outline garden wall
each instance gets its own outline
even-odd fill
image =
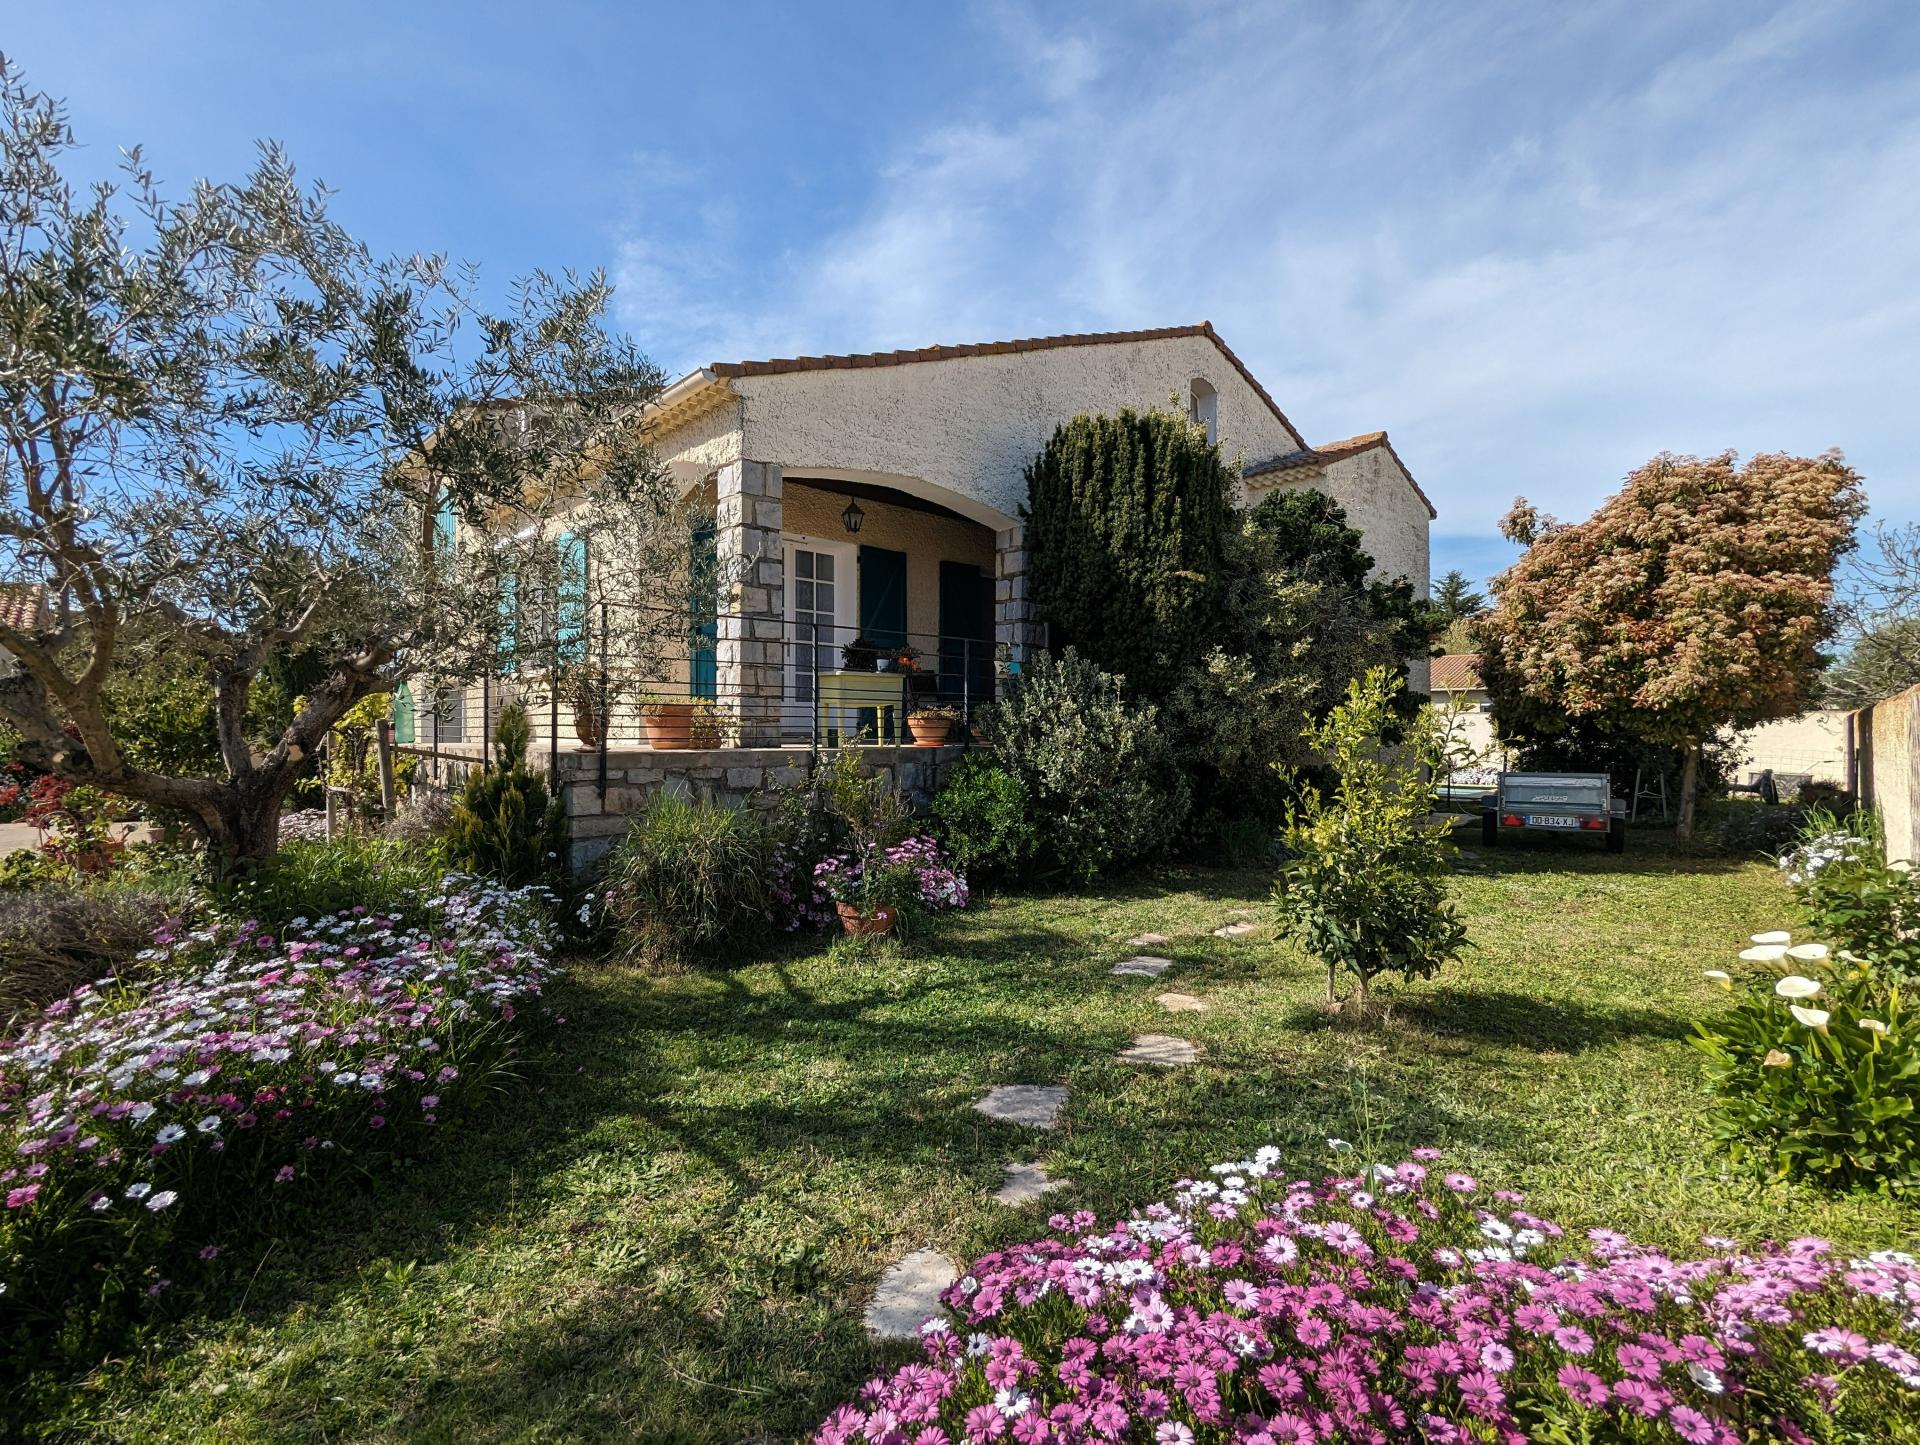
[[[1878,810],[1884,823],[1889,858],[1920,861],[1920,685],[1849,715],[1849,739],[1852,762],[1852,792]]]
[[[800,748],[733,748],[704,750],[622,749],[607,753],[604,795],[601,787],[600,754],[591,750],[567,749],[557,755],[559,787],[567,809],[571,845],[568,866],[579,870],[602,856],[653,798],[664,792],[704,801],[744,806],[765,805],[769,790],[806,781],[814,755]],[[921,809],[965,749],[959,745],[929,748],[878,745],[860,748],[863,773],[885,775]],[[418,746],[400,749],[422,758],[413,785],[456,791],[479,761],[479,748],[442,745],[438,751]],[[544,773],[553,759],[536,749],[529,756],[529,765]]]

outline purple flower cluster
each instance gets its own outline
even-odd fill
[[[873,868],[910,879],[912,900],[928,912],[964,909],[972,896],[966,879],[930,836],[916,835],[882,850]],[[815,902],[831,915],[831,902],[836,899],[854,900],[860,897],[867,864],[855,853],[839,853],[821,860],[813,869]]]
[[[443,1096],[486,1074],[503,1046],[500,1031],[557,973],[544,890],[509,890],[468,878],[450,877],[438,895],[422,901],[423,927],[409,928],[363,910],[295,923],[279,938],[252,923],[162,933],[140,960],[155,982],[90,984],[46,1008],[37,1022],[0,1046],[0,1177],[8,1206],[0,1215],[0,1257],[6,1274],[70,1275],[85,1260],[47,1258],[115,1249],[112,1226],[169,1211],[211,1214],[213,1191],[238,1173],[244,1188],[290,1183],[351,1130],[382,1130],[401,1117],[431,1125]],[[9,1278],[6,1305],[25,1303]]]
[[[1485,1191],[1470,1175],[1434,1171],[1435,1150],[1354,1176],[1289,1181],[1271,1147],[1176,1186],[1171,1198],[1105,1229],[1087,1212],[1052,1217],[1054,1236],[984,1256],[943,1297],[955,1317],[930,1319],[920,1331],[927,1360],[871,1381],[817,1430],[822,1445],[966,1445],[1146,1441],[1161,1445],[1414,1441],[1677,1440],[1692,1445],[1735,1445],[1746,1440],[1913,1439],[1888,1425],[1920,1418],[1920,1264],[1903,1252],[1848,1259],[1812,1237],[1744,1253],[1728,1238],[1706,1238],[1707,1257],[1681,1260],[1600,1229],[1575,1253],[1558,1225],[1527,1212],[1521,1194]]]

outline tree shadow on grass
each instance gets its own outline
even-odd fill
[[[1472,870],[1492,875],[1561,874],[1693,876],[1726,874],[1747,867],[1752,858],[1676,846],[1669,835],[1637,843],[1631,829],[1625,853],[1611,854],[1591,838],[1559,837],[1543,833],[1527,837],[1504,835],[1497,847],[1483,845],[1477,832],[1464,831],[1456,835],[1461,860]]]
[[[1438,990],[1395,999],[1391,1007],[1394,1024],[1436,1036],[1536,1050],[1574,1053],[1631,1039],[1683,1040],[1691,1034],[1690,1022],[1670,1011],[1618,1006],[1596,1006],[1565,998],[1543,998],[1517,992],[1497,990]]]

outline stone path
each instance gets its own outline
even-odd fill
[[[1156,978],[1174,963],[1170,958],[1147,955],[1138,955],[1124,960],[1114,966],[1110,971],[1114,976]]]
[[[1157,996],[1157,1002],[1169,1012],[1199,1012],[1211,1010],[1212,1005],[1203,998],[1183,992],[1167,992]]]
[[[1151,947],[1161,945],[1170,941],[1170,936],[1155,932],[1146,932],[1125,940],[1126,946],[1141,948]]]
[[[1000,1189],[991,1196],[995,1202],[1012,1208],[1038,1200],[1050,1192],[1068,1187],[1071,1180],[1049,1178],[1044,1166],[1037,1163],[1011,1163],[1005,1166],[1005,1181]]]
[[[1224,938],[1237,938],[1256,931],[1257,925],[1251,921],[1241,920],[1227,924],[1220,928],[1213,930],[1213,936]]]
[[[975,1109],[989,1117],[1043,1130],[1052,1129],[1057,1122],[1059,1113],[1067,1101],[1069,1090],[1064,1086],[1048,1086],[1018,1084],[997,1086],[973,1105]]]
[[[1133,1044],[1118,1055],[1120,1061],[1168,1068],[1193,1064],[1197,1061],[1199,1052],[1196,1046],[1187,1040],[1159,1034],[1144,1034],[1136,1037]]]
[[[945,1315],[938,1296],[959,1277],[955,1262],[931,1248],[915,1251],[894,1264],[881,1277],[864,1317],[867,1332],[876,1340],[911,1340],[917,1337],[920,1325],[930,1318]]]

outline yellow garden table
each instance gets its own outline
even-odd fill
[[[816,675],[820,734],[825,738],[837,724],[843,739],[850,739],[858,730],[858,713],[871,708],[878,716],[878,740],[891,741],[896,737],[904,719],[907,674],[848,671],[832,671]],[[853,713],[852,727],[845,722],[836,723],[836,714]]]

